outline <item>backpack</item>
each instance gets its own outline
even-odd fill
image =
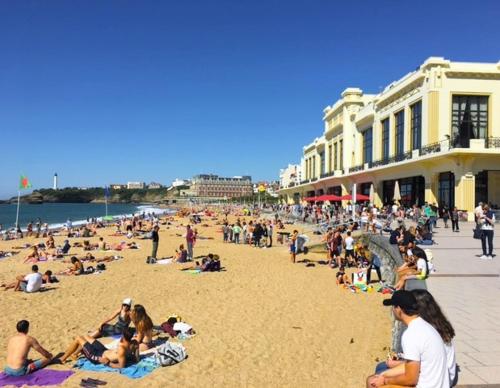
[[[179,343],[166,342],[158,347],[155,353],[155,358],[158,364],[162,366],[162,367],[174,365],[181,362],[188,357],[185,348]]]

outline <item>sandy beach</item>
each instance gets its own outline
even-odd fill
[[[30,334],[37,338],[43,346],[54,354],[64,350],[75,336],[93,329],[128,297],[145,306],[156,326],[172,314],[178,314],[198,331],[196,336],[183,342],[190,357],[181,364],[156,370],[143,379],[131,380],[117,373],[96,373],[77,370],[64,386],[77,387],[82,378],[92,377],[108,381],[108,387],[150,387],[171,385],[200,387],[211,386],[295,386],[362,387],[367,375],[372,373],[376,360],[385,359],[390,341],[390,313],[380,305],[383,297],[379,292],[354,294],[335,285],[335,271],[323,265],[290,264],[287,245],[276,245],[268,249],[259,249],[245,245],[223,244],[219,226],[210,220],[207,227],[197,226],[199,236],[215,239],[197,239],[195,255],[219,253],[225,272],[192,274],[180,271],[180,265],[146,265],[145,260],[151,249],[151,240],[136,240],[142,249],[117,252],[124,259],[106,264],[107,270],[100,274],[72,277],[59,276],[60,281],[47,292],[31,294],[0,290],[0,367],[4,365],[8,338],[15,333],[15,323],[24,318],[31,322]],[[187,218],[176,218],[176,225],[160,227],[159,257],[170,256],[184,239],[184,228],[179,226],[188,222]],[[0,282],[11,281],[16,275],[29,273],[31,265],[21,263],[29,250],[25,249],[18,255],[0,260]],[[60,271],[69,265],[50,261],[39,263],[40,270]],[[21,241],[0,241],[0,250],[8,250],[25,242],[44,241],[25,238]],[[99,234],[109,243],[124,241],[125,237],[110,237],[113,228],[99,229]],[[307,260],[323,260],[323,255],[308,253]],[[83,257],[83,248],[75,248],[70,252]],[[66,370],[70,367],[58,365],[49,368]],[[95,251],[96,258],[110,253]],[[61,244],[65,237],[55,237],[57,244]],[[99,237],[93,237],[90,242],[97,242]],[[85,239],[76,237],[71,243]]]

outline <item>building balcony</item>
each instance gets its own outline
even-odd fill
[[[352,173],[360,171],[364,169],[364,164],[360,164],[360,165],[353,166],[349,168],[349,173]]]
[[[500,137],[489,137],[485,139],[471,139],[463,142],[451,141],[448,139],[438,142],[428,144],[418,149],[409,151],[404,153],[380,159],[370,162],[353,166],[348,169],[349,174],[365,171],[386,166],[390,166],[404,161],[415,160],[435,154],[443,154],[454,151],[460,151],[470,153],[494,149],[500,150]],[[308,184],[333,177],[340,177],[343,175],[337,171],[333,171],[328,173],[324,173],[319,177],[301,181],[296,187]]]
[[[335,171],[330,171],[332,172],[327,172],[320,175],[320,179],[321,179],[333,176],[335,175]]]

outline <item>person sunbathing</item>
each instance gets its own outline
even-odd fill
[[[8,341],[6,364],[3,371],[10,376],[23,376],[29,374],[46,366],[51,362],[53,355],[42,347],[36,339],[28,335],[29,327],[29,322],[26,320],[21,320],[16,324],[17,333]],[[28,360],[28,354],[32,348],[42,355],[42,359],[34,361]]]
[[[124,299],[120,308],[114,311],[112,315],[102,322],[98,329],[89,336],[93,338],[98,338],[104,336],[110,336],[118,334],[122,334],[125,329],[129,327],[131,320],[131,311],[132,300],[129,298]],[[113,319],[118,318],[117,322],[114,324],[109,324],[109,322],[115,320]]]
[[[70,245],[68,240],[66,240],[65,239],[64,244],[60,249],[59,248],[57,253],[60,254],[64,255],[69,253],[70,248],[71,250],[71,245]]]
[[[134,338],[139,345],[139,351],[143,351],[151,349],[153,347],[153,343],[152,339],[153,335],[153,323],[151,319],[148,315],[145,309],[142,305],[136,304],[133,309],[131,313],[131,319],[134,324],[136,331]]]
[[[77,336],[60,359],[54,360],[57,363],[65,363],[72,355],[72,361],[76,361],[81,352],[91,363],[98,365],[105,365],[112,368],[118,369],[123,368],[127,365],[127,361],[134,363],[138,362],[139,358],[138,346],[137,341],[133,340],[133,333],[129,328],[125,328],[120,339],[117,349],[108,349],[99,341],[89,336]]]
[[[62,275],[72,275],[76,276],[81,275],[85,273],[85,270],[83,265],[79,259],[74,256],[71,259],[72,266],[65,270],[60,272],[59,274]]]
[[[39,251],[37,245],[33,246],[31,251],[25,259],[24,262],[25,263],[31,262],[34,263],[38,262],[42,256],[41,255]]]
[[[183,244],[182,244],[179,246],[179,250],[176,250],[173,259],[174,262],[180,263],[184,263],[188,261],[188,253]]]
[[[102,250],[104,251],[109,249],[108,245],[106,243],[103,238],[104,237],[100,237],[99,240],[98,249]]]
[[[86,251],[94,250],[98,249],[99,245],[100,244],[91,244],[89,240],[84,240],[83,243],[83,250]]]
[[[218,255],[210,253],[206,257],[202,258],[201,264],[198,260],[195,264],[196,265],[183,268],[182,270],[198,270],[204,272],[220,271],[221,267],[219,255]]]
[[[4,284],[0,285],[0,287],[4,287],[6,292],[9,289],[14,289],[14,291],[21,291],[29,293],[35,292],[39,291],[42,285],[42,275],[38,272],[39,268],[36,264],[32,266],[32,273],[25,275],[20,275],[16,277],[16,281],[9,284]]]

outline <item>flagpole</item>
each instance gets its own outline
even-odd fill
[[[16,228],[16,234],[19,227],[18,221],[19,219],[20,200],[20,190],[18,190],[18,200],[17,205],[16,220],[16,224],[15,222]]]
[[[107,189],[105,186],[105,206],[106,218],[108,215],[108,198]]]

